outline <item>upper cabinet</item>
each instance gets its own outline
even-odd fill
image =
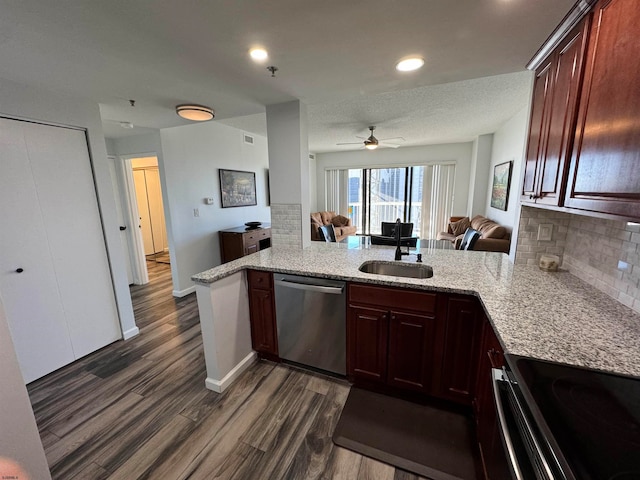
[[[576,104],[581,82],[588,27],[587,19],[583,19],[565,38],[536,71],[532,102],[531,116],[522,197],[523,202],[553,205],[560,205],[563,199],[566,173],[574,133]]]
[[[640,74],[640,36],[637,32],[640,16],[637,0],[600,0],[575,24],[542,62],[537,62],[522,197],[522,202],[545,206],[561,207],[568,212],[619,215],[628,218],[640,218]]]
[[[598,2],[594,10],[583,86],[564,206],[578,209],[640,218],[640,5],[637,0],[610,0]]]

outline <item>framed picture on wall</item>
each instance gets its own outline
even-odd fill
[[[508,201],[510,186],[513,161],[509,161],[504,163],[496,165],[494,169],[491,198],[491,207],[501,210],[506,211],[508,206]]]
[[[222,208],[233,207],[250,206],[257,205],[255,172],[251,172],[231,170],[219,169],[221,196],[221,202]]]

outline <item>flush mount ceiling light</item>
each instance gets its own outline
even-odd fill
[[[179,116],[188,120],[195,121],[205,121],[210,120],[214,118],[214,111],[212,108],[200,105],[195,105],[192,104],[188,105],[178,105],[176,108],[176,112]]]
[[[425,63],[423,58],[419,57],[410,57],[402,60],[397,63],[396,68],[399,71],[404,72],[413,71],[418,69],[422,67]]]
[[[252,59],[259,62],[266,60],[268,57],[268,53],[265,49],[261,48],[252,48],[249,53]]]

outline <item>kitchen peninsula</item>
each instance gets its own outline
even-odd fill
[[[221,392],[245,369],[254,361],[256,353],[252,351],[246,273],[248,269],[330,278],[360,283],[475,296],[479,299],[487,316],[507,353],[619,373],[640,376],[640,318],[635,312],[567,272],[548,273],[531,266],[511,264],[506,254],[490,252],[458,251],[422,248],[423,262],[433,268],[434,276],[428,279],[418,279],[361,273],[357,268],[365,261],[393,261],[395,248],[315,242],[305,249],[273,247],[194,275],[203,337],[207,370],[206,388]],[[416,261],[412,254],[405,262]]]

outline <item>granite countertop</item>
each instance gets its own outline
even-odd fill
[[[246,268],[392,286],[474,295],[479,297],[507,353],[531,357],[625,374],[640,376],[640,315],[569,273],[562,271],[554,273],[543,272],[534,266],[512,265],[506,255],[500,253],[446,250],[422,247],[423,263],[432,267],[435,274],[429,280],[386,276],[362,273],[357,268],[364,262],[370,260],[394,261],[395,247],[364,246],[352,247],[346,244],[313,242],[310,247],[303,249],[272,247],[192,276],[195,283],[207,285]],[[403,257],[403,262],[415,262],[415,256]]]

